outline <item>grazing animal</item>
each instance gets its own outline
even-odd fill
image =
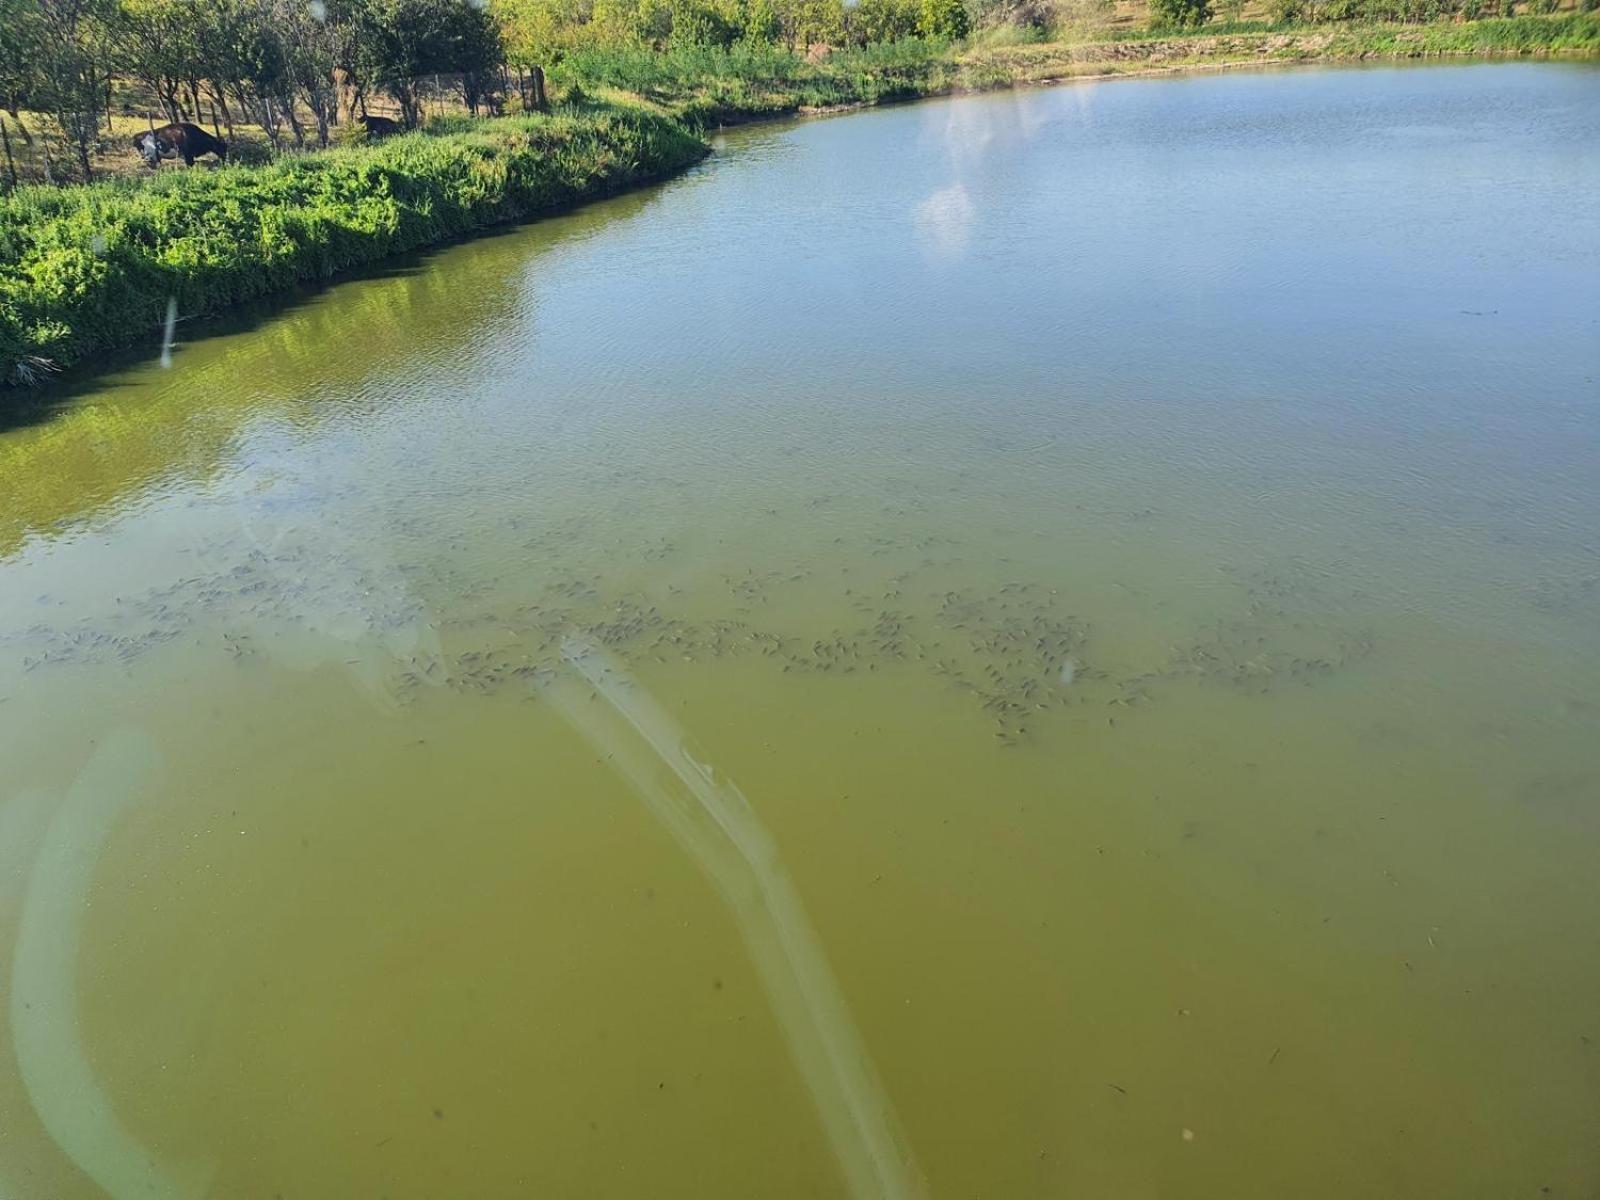
[[[151,167],[157,167],[161,159],[183,158],[186,165],[192,167],[197,157],[209,153],[226,162],[228,150],[227,143],[193,124],[184,122],[171,124],[136,135],[132,140],[136,149]]]
[[[371,139],[377,139],[393,135],[401,131],[401,126],[396,120],[387,117],[364,115],[359,118],[366,130],[367,136]]]

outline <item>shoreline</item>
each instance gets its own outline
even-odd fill
[[[1230,59],[1124,70],[1106,70],[978,85],[955,86],[910,96],[827,106],[802,106],[792,111],[729,117],[714,128],[733,129],[788,120],[834,117],[940,99],[987,95],[1002,92],[1052,88],[1061,86],[1177,76],[1237,70],[1269,70],[1320,67],[1346,68],[1363,64],[1390,65],[1434,63],[1461,65],[1468,63],[1502,63],[1564,59],[1572,61],[1595,61],[1600,55],[1581,51],[1510,54],[1459,51],[1417,55],[1394,55],[1287,59]]]
[[[286,159],[266,167],[181,176],[174,172],[120,194],[125,207],[155,193],[219,191],[226,180],[263,190],[279,176],[331,174],[342,162],[368,173],[399,157],[408,144],[420,160],[437,146],[446,162],[404,163],[410,170],[399,190],[435,188],[417,202],[421,209],[453,200],[447,191],[462,173],[521,170],[527,179],[500,178],[501,195],[474,195],[453,221],[405,229],[406,211],[388,215],[389,226],[374,230],[336,210],[315,225],[307,220],[289,268],[273,271],[271,263],[226,264],[215,269],[226,286],[206,275],[210,262],[171,274],[162,288],[151,288],[155,254],[172,254],[172,245],[153,242],[120,264],[122,275],[91,260],[75,305],[36,303],[35,329],[54,317],[60,354],[4,307],[7,296],[0,289],[0,403],[14,410],[43,408],[101,373],[146,356],[137,349],[160,331],[167,296],[186,296],[179,313],[184,321],[205,322],[246,304],[291,299],[408,254],[438,248],[500,228],[524,224],[670,179],[710,154],[709,133],[782,120],[830,117],[924,100],[1074,84],[1286,67],[1595,60],[1600,47],[1551,45],[1511,50],[1492,45],[1428,45],[1429,38],[1452,33],[1419,27],[1366,27],[1357,29],[1161,37],[1090,43],[1034,43],[994,50],[972,50],[929,67],[956,73],[838,104],[764,108],[702,107],[691,115],[696,99],[613,104],[553,117],[512,117],[482,121],[362,148]],[[553,179],[543,127],[595,125],[587,176]],[[103,185],[77,185],[51,193],[62,209],[97,210]],[[261,229],[246,224],[223,232],[242,245],[298,214],[261,211]],[[643,146],[656,158],[627,157],[642,147],[627,134],[654,125]],[[109,310],[119,318],[103,331],[83,328]]]
[[[735,128],[757,123],[803,117],[827,117],[938,98],[980,95],[1006,91],[1145,78],[1156,78],[1244,69],[1286,69],[1312,67],[1348,68],[1359,65],[1447,64],[1567,61],[1576,62],[1600,60],[1600,51],[1576,48],[1556,47],[1516,51],[1465,48],[1404,51],[1339,53],[1289,57],[1275,56],[1199,58],[1153,66],[1119,69],[1113,59],[1086,60],[1083,70],[1047,76],[1018,78],[977,84],[957,84],[912,95],[825,106],[802,106],[790,112],[734,114],[717,128]]]

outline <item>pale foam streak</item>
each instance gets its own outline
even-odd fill
[[[719,889],[733,914],[787,1041],[793,1061],[808,1087],[837,1160],[856,1200],[912,1200],[926,1195],[925,1185],[803,907],[771,838],[739,789],[689,753],[684,733],[667,712],[597,647],[569,639],[562,654],[605,705],[585,704],[570,683],[550,683],[544,693],[611,762]]]
[[[12,963],[10,1018],[19,1073],[41,1123],[67,1156],[114,1200],[186,1200],[206,1194],[211,1169],[194,1163],[180,1170],[163,1163],[123,1126],[88,1061],[78,1028],[76,966],[96,864],[117,820],[146,792],[160,761],[154,742],[142,734],[119,730],[105,739],[56,808],[35,859],[23,902]]]

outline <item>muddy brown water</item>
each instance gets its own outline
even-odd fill
[[[1572,65],[1477,66],[1162,79],[955,100],[729,135],[706,165],[666,186],[436,254],[327,292],[84,386],[54,417],[0,434],[0,1198],[366,1197],[1590,1197],[1600,1179],[1600,479],[1600,71]]]

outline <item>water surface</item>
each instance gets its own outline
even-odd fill
[[[1477,66],[1160,79],[953,100],[728,135],[705,166],[663,187],[397,266],[109,376],[0,444],[0,1196],[22,1200],[471,1196],[1586,1197],[1600,1178],[1600,71],[1575,65]]]

